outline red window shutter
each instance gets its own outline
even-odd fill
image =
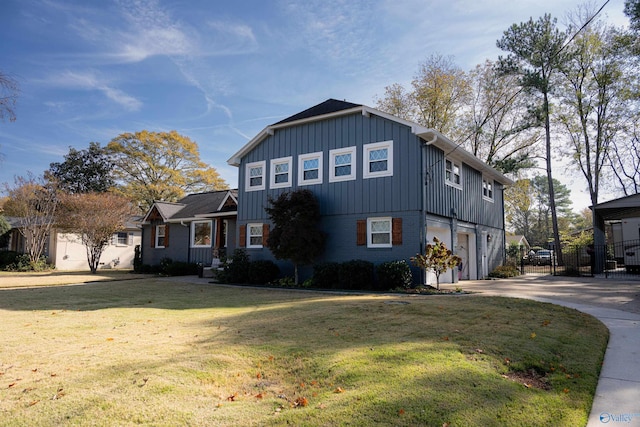
[[[366,245],[367,243],[367,225],[366,220],[358,220],[357,223],[357,245]]]
[[[169,247],[169,231],[170,229],[169,224],[165,224],[165,242],[164,246],[167,247]]]
[[[392,245],[402,245],[402,218],[393,218],[392,221]]]
[[[245,225],[241,225],[239,228],[239,247],[246,247],[246,232],[247,226]]]
[[[154,248],[155,248],[156,236],[156,226],[152,224],[151,229],[151,247]]]
[[[267,224],[263,224],[263,230],[262,241],[263,247],[268,247],[269,228],[269,225]]]

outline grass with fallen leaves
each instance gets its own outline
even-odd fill
[[[451,426],[532,425],[578,426],[586,423],[607,341],[608,331],[598,320],[574,310],[531,301],[492,297],[464,296],[346,295],[195,284],[169,279],[145,279],[82,285],[0,290],[0,426],[99,425],[415,425]]]

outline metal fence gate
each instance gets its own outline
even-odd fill
[[[626,241],[621,243],[598,246],[591,245],[587,246],[565,246],[562,251],[562,260],[558,260],[557,254],[551,250],[541,250],[527,253],[523,247],[518,253],[511,253],[507,256],[506,265],[511,265],[517,268],[521,274],[583,276],[597,276],[636,279],[640,279],[640,241]]]

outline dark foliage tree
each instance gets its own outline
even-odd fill
[[[269,205],[265,209],[271,220],[273,227],[269,234],[268,241],[269,248],[277,259],[287,259],[294,263],[295,270],[295,283],[298,284],[298,266],[310,264],[323,252],[326,235],[319,229],[320,209],[318,201],[311,191],[305,189],[282,193],[275,199],[269,197]]]
[[[48,179],[55,178],[60,189],[68,193],[74,194],[95,192],[100,193],[105,192],[114,187],[115,183],[112,175],[114,164],[107,152],[105,148],[101,147],[99,143],[91,142],[88,149],[78,150],[70,147],[69,153],[64,156],[64,161],[57,163],[50,163],[50,169],[44,174]]]

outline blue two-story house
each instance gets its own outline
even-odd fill
[[[270,225],[265,209],[269,196],[275,198],[282,192],[305,188],[311,190],[319,200],[322,216],[321,227],[327,235],[326,249],[318,262],[363,259],[377,264],[393,260],[406,260],[423,250],[436,236],[464,260],[460,269],[443,274],[441,282],[483,278],[503,261],[505,242],[503,188],[513,182],[438,132],[363,105],[331,99],[265,128],[227,161],[239,169],[237,245],[245,248],[252,259],[268,259],[276,261],[284,272],[292,268],[288,263],[275,260],[266,243]],[[435,278],[427,276],[427,283],[435,283]]]

